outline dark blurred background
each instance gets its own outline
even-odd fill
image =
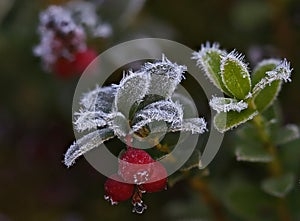
[[[0,7],[0,142],[0,221],[68,221],[101,220],[199,220],[209,217],[209,213],[200,196],[189,188],[186,181],[180,182],[167,191],[146,195],[145,200],[149,208],[143,215],[131,214],[131,206],[128,201],[113,207],[103,199],[105,177],[99,173],[82,158],[71,169],[67,169],[62,162],[64,153],[74,139],[72,124],[72,98],[79,77],[64,79],[42,69],[40,59],[33,55],[32,49],[39,41],[37,30],[39,12],[52,4],[62,4],[67,1],[51,0],[1,0]],[[300,0],[201,0],[180,1],[176,0],[155,0],[141,1],[125,0],[123,1],[103,1],[99,11],[103,19],[112,24],[113,34],[108,40],[92,39],[87,43],[100,53],[112,46],[127,40],[143,37],[157,37],[175,40],[197,51],[205,41],[219,42],[223,48],[230,50],[235,48],[245,55],[251,67],[263,58],[276,57],[281,58],[286,57],[294,69],[291,83],[285,84],[279,96],[285,123],[300,123],[299,105],[300,101],[299,91],[300,79]],[[226,182],[230,179],[230,175],[237,165],[230,147],[231,139],[227,138],[214,161],[210,164],[211,176]],[[129,4],[141,6],[133,10],[127,10]],[[119,18],[126,12],[126,23]],[[237,216],[232,220],[240,220]]]

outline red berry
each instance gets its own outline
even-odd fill
[[[119,181],[123,179],[117,174],[114,174],[107,179],[104,185],[105,191],[105,199],[111,202],[112,205],[114,205],[118,203],[119,202],[127,200],[133,195],[134,187],[134,185],[132,184],[121,182]]]
[[[53,72],[58,75],[62,77],[68,77],[74,75],[76,71],[74,67],[73,62],[65,58],[62,57],[57,59],[52,68]]]
[[[88,49],[85,51],[76,53],[75,55],[74,68],[76,69],[77,73],[81,73],[84,72],[84,71],[93,60],[97,57],[97,52],[92,49]]]
[[[97,57],[97,53],[92,49],[88,49],[85,51],[81,52],[77,52],[73,55],[73,59],[70,59],[62,57],[58,58],[54,64],[52,68],[53,72],[62,77],[69,77],[74,75],[81,74],[93,60]]]
[[[166,189],[167,185],[167,177],[168,175],[166,170],[162,164],[158,162],[156,162],[153,167],[152,173],[149,180],[145,183],[139,186],[141,187],[139,187],[142,191],[149,192],[157,192]]]
[[[147,152],[143,150],[139,149],[130,148],[120,157],[119,164],[119,174],[125,181],[129,183],[140,184],[144,183],[149,180],[152,170],[152,163],[155,162]]]

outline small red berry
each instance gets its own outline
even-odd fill
[[[119,174],[126,182],[130,183],[139,184],[137,185],[144,183],[148,181],[151,175],[152,169],[152,163],[155,162],[152,158],[146,151],[139,149],[130,148],[120,157],[119,164]]]
[[[97,52],[92,49],[87,49],[87,50],[82,52],[78,52],[75,54],[74,67],[76,69],[77,73],[80,73],[84,72],[84,71],[93,60],[97,57]]]
[[[158,162],[156,162],[153,167],[152,173],[149,180],[145,183],[139,186],[139,187],[142,191],[149,192],[157,192],[166,189],[167,185],[167,177],[168,175],[166,170],[162,164]]]
[[[97,57],[97,53],[92,49],[87,49],[86,51],[80,52],[76,52],[73,56],[73,58],[66,58],[62,57],[58,58],[52,67],[52,71],[58,75],[62,77],[68,77],[80,74],[84,72],[84,71],[93,60]]]
[[[56,74],[62,77],[68,77],[76,74],[76,69],[75,71],[74,65],[72,61],[66,58],[61,57],[57,59],[52,68],[52,71]]]
[[[104,185],[105,190],[105,194],[104,198],[109,201],[110,201],[113,206],[119,202],[127,200],[133,195],[134,187],[136,187],[132,184],[127,183],[119,181],[123,179],[117,174],[114,174],[107,179]]]

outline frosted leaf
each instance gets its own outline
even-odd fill
[[[271,71],[266,72],[266,76],[259,81],[254,87],[253,89],[253,93],[256,93],[260,91],[266,87],[266,86],[271,85],[271,83],[277,80],[278,80],[286,82],[290,82],[291,80],[290,78],[292,70],[290,67],[290,63],[285,59],[278,65],[277,65],[275,69]]]
[[[220,71],[221,62],[221,58],[227,55],[227,51],[219,49],[219,45],[218,43],[214,43],[211,45],[208,41],[206,44],[202,44],[201,46],[201,50],[198,52],[193,52],[192,57],[192,59],[196,60],[197,64],[197,65],[214,85],[225,93],[229,95],[231,95],[231,94],[224,85],[221,78]]]
[[[188,119],[184,119],[181,124],[180,127],[171,127],[170,130],[174,132],[175,131],[179,131],[190,132],[193,134],[201,134],[208,130],[206,126],[207,124],[204,119],[205,118],[190,118]]]
[[[218,97],[213,97],[210,101],[209,103],[210,107],[218,112],[218,113],[223,112],[235,111],[239,112],[247,108],[248,106],[248,104],[247,103],[243,101],[239,101],[235,99],[230,98]]]
[[[115,111],[122,112],[124,116],[128,118],[129,116],[130,110],[132,107],[136,102],[140,102],[144,97],[148,91],[150,83],[150,75],[146,73],[142,72],[129,72],[129,74],[123,77],[123,78],[120,83],[117,91],[116,94],[114,102],[114,107]]]
[[[181,105],[178,103],[173,102],[170,100],[163,100],[156,102],[152,103],[141,110],[137,113],[136,114],[134,119],[133,122],[137,122],[132,127],[133,131],[137,131],[143,127],[144,126],[152,122],[157,121],[163,121],[167,123],[171,124],[171,127],[177,127],[182,124],[183,116],[183,111]]]
[[[250,75],[249,73],[247,64],[243,62],[244,57],[243,55],[236,52],[237,51],[233,51],[226,55],[227,56],[222,57],[220,70],[221,68],[221,75],[222,81],[224,85],[227,89],[235,98],[240,99],[244,99],[249,96],[249,94],[251,90],[251,82]]]
[[[84,106],[85,109],[92,111],[97,111],[105,113],[109,113],[111,111],[117,88],[116,84],[111,86],[105,87],[98,87],[98,86],[93,90],[89,92],[84,94],[80,101],[80,104]]]
[[[190,118],[198,116],[198,111],[196,106],[192,99],[192,98],[187,97],[184,95],[180,93],[177,93],[175,92],[172,97],[171,99],[175,102],[179,102],[182,106],[184,110],[184,118]]]
[[[127,118],[120,112],[113,112],[108,115],[108,121],[109,129],[110,127],[119,138],[121,137],[125,137],[129,132],[130,127],[129,126],[129,122]]]
[[[77,112],[74,113],[76,120],[73,122],[75,126],[75,129],[79,132],[81,132],[85,130],[95,129],[98,127],[102,127],[107,125],[107,121],[102,118],[105,113],[98,111],[93,111],[79,110],[81,111]]]
[[[98,146],[104,142],[114,137],[114,134],[112,130],[107,128],[103,128],[105,129],[97,130],[86,135],[79,139],[70,146],[65,155],[64,160],[64,164],[68,167],[69,167],[73,164],[74,164],[76,159],[90,150]]]
[[[183,73],[187,70],[186,66],[179,65],[175,63],[170,62],[163,54],[162,56],[162,61],[158,61],[154,63],[150,63],[150,62],[144,64],[144,65],[141,69],[141,71],[147,73],[151,75],[151,83],[149,89],[148,94],[154,94],[159,95],[165,98],[170,98],[175,90],[177,86],[181,81],[184,78]]]

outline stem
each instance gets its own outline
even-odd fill
[[[190,185],[196,190],[200,193],[203,198],[204,201],[211,210],[215,220],[218,221],[226,221],[227,219],[224,213],[223,212],[221,203],[215,198],[210,189],[208,185],[205,181],[198,177],[193,177],[190,181]]]
[[[257,129],[259,136],[263,143],[265,148],[272,157],[272,160],[268,165],[270,176],[277,177],[283,174],[283,169],[280,161],[278,155],[277,147],[272,143],[270,136],[264,124],[264,122],[263,118],[260,113],[258,115],[254,117],[252,121]],[[285,199],[279,198],[277,204],[277,210],[279,218],[282,221],[292,221],[292,219],[286,202]]]

